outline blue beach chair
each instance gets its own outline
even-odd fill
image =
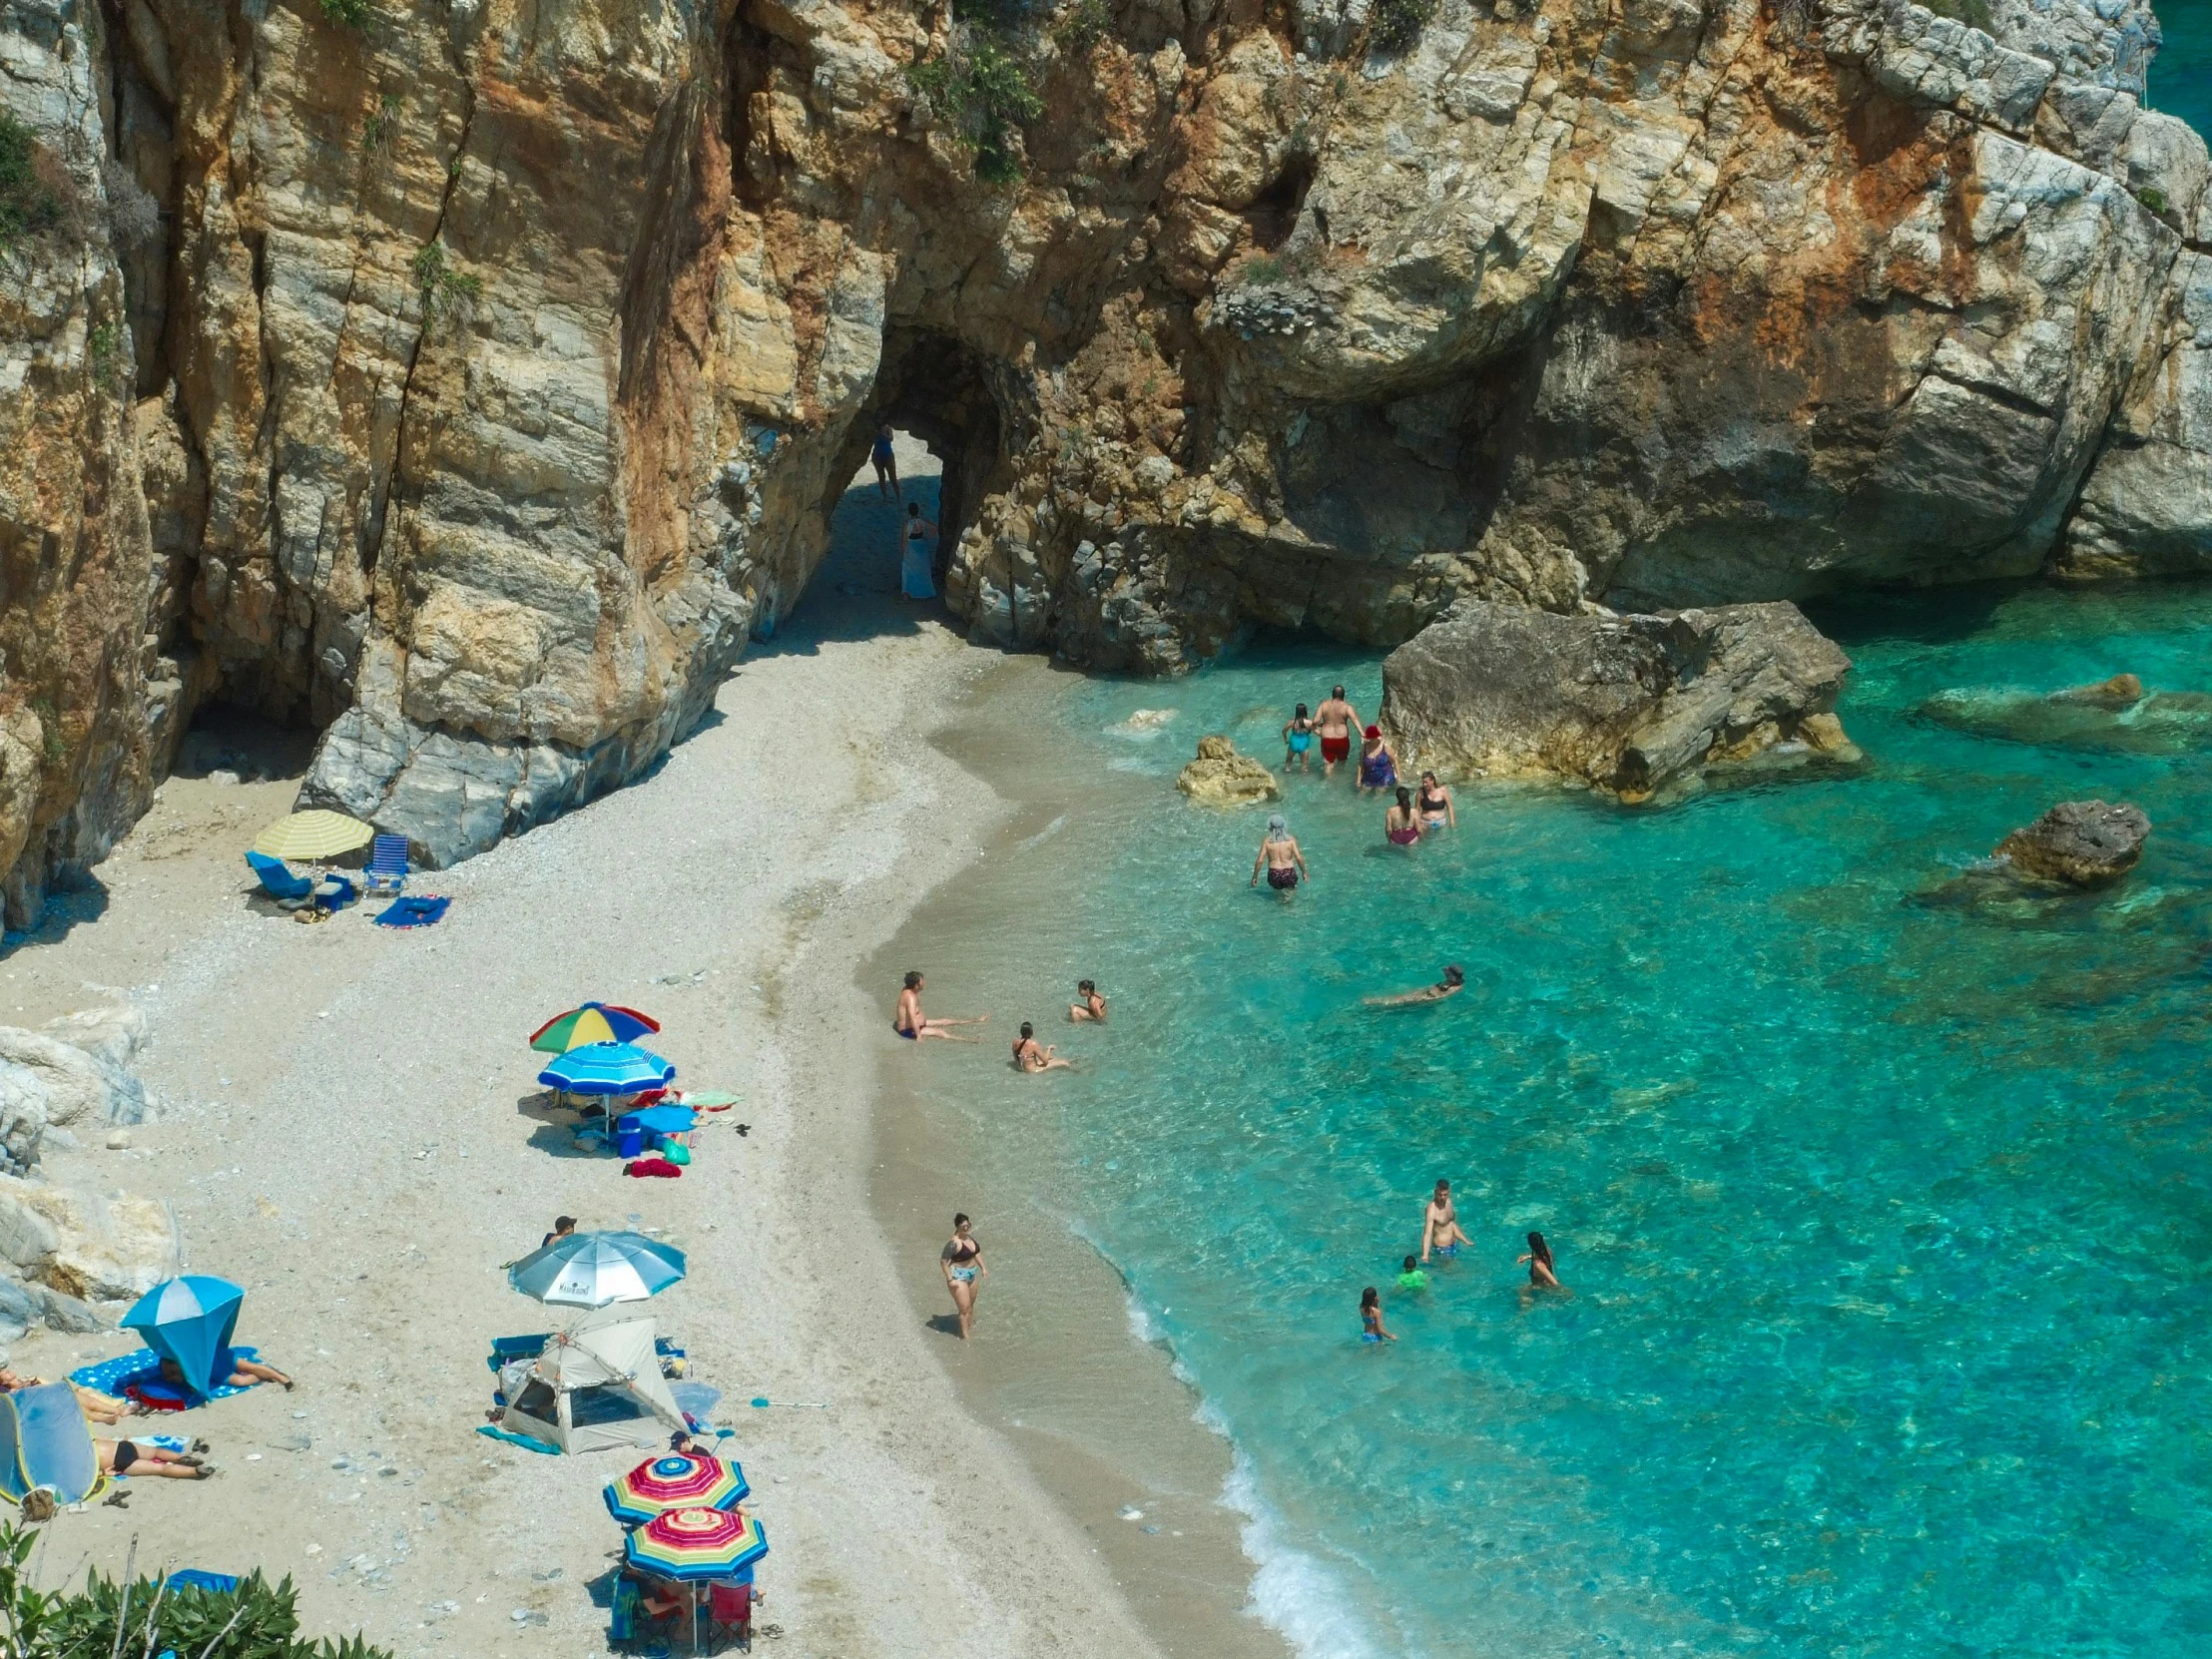
[[[409,871],[407,837],[399,834],[378,834],[373,837],[371,856],[365,868],[367,892],[373,894],[386,892],[397,894],[402,890]]]
[[[308,900],[316,885],[311,878],[293,874],[281,859],[250,850],[244,856],[258,877],[264,890],[280,904],[288,908],[297,908]]]

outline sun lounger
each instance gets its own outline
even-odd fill
[[[367,887],[370,894],[383,893],[399,894],[409,871],[407,836],[395,834],[376,834],[373,839],[371,856],[366,866]]]
[[[315,883],[312,878],[293,874],[283,860],[250,850],[244,855],[267,893],[287,909],[297,908],[306,903],[314,891]]]

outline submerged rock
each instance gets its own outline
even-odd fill
[[[1928,699],[1916,711],[1918,718],[1976,736],[2049,747],[2128,753],[2174,754],[2212,746],[2212,697],[2201,693],[2146,690],[2136,675],[2122,674],[2098,684],[2045,693],[2019,688],[1974,688],[1946,690]]]
[[[1180,772],[1176,787],[1198,804],[1218,808],[1235,808],[1260,804],[1280,798],[1281,784],[1264,764],[1238,753],[1227,737],[1211,736],[1200,739],[1197,758]]]
[[[1789,603],[1729,606],[1663,615],[1568,615],[1469,601],[1386,658],[1382,723],[1399,746],[1401,767],[1571,779],[1641,802],[1670,782],[1718,764],[1859,760],[1832,708],[1851,662]]]
[[[2060,803],[2028,827],[2013,831],[1995,848],[1995,855],[2009,860],[2015,870],[2032,878],[2081,887],[2106,885],[2135,867],[2151,828],[2147,815],[2133,805],[2091,801]]]

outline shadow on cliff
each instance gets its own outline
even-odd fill
[[[824,645],[918,634],[923,620],[935,620],[956,627],[941,600],[907,601],[899,590],[903,502],[919,503],[922,517],[934,523],[939,505],[939,477],[926,474],[902,479],[898,498],[883,499],[872,479],[845,489],[831,518],[830,548],[802,596],[772,638],[756,641],[748,654],[755,658],[792,654],[813,654]]]
[[[107,887],[90,873],[79,873],[72,878],[66,870],[57,874],[55,881],[72,880],[70,886],[49,885],[37,926],[26,930],[8,930],[0,936],[0,959],[26,944],[54,944],[65,938],[74,927],[99,920],[109,907],[110,897]]]

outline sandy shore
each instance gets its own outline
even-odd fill
[[[141,1069],[163,1112],[121,1151],[93,1145],[49,1160],[54,1180],[163,1197],[173,1203],[192,1266],[249,1287],[240,1337],[301,1380],[294,1395],[265,1387],[193,1415],[226,1472],[210,1483],[128,1482],[132,1505],[61,1516],[38,1561],[44,1584],[119,1567],[134,1536],[142,1570],[171,1562],[295,1577],[310,1630],[359,1630],[403,1654],[602,1653],[606,1618],[585,1593],[618,1539],[597,1495],[621,1458],[540,1456],[473,1433],[489,1400],[488,1338],[546,1327],[544,1311],[509,1291],[498,1266],[534,1246],[556,1213],[660,1229],[690,1252],[691,1276],[654,1307],[724,1405],[771,1541],[761,1619],[793,1654],[1151,1654],[1104,1565],[1003,1440],[965,1415],[876,1226],[867,1208],[876,1043],[888,999],[863,1000],[851,978],[929,888],[975,857],[1007,809],[988,789],[922,740],[982,675],[1044,672],[973,649],[888,597],[889,558],[828,571],[782,636],[743,665],[706,725],[649,780],[416,887],[455,896],[444,923],[412,933],[373,928],[359,910],[310,928],[248,904],[238,852],[254,827],[287,808],[290,785],[179,779],[101,873],[109,895],[98,919],[61,920],[0,966],[1,1017],[27,1024],[126,990],[153,1022]],[[706,1135],[683,1181],[626,1181],[614,1160],[581,1158],[541,1110],[522,1038],[547,1015],[590,995],[648,1008],[686,1083],[741,1091],[746,1103]],[[38,1335],[14,1359],[50,1375],[131,1346],[124,1338]],[[823,1408],[748,1408],[754,1394]]]

